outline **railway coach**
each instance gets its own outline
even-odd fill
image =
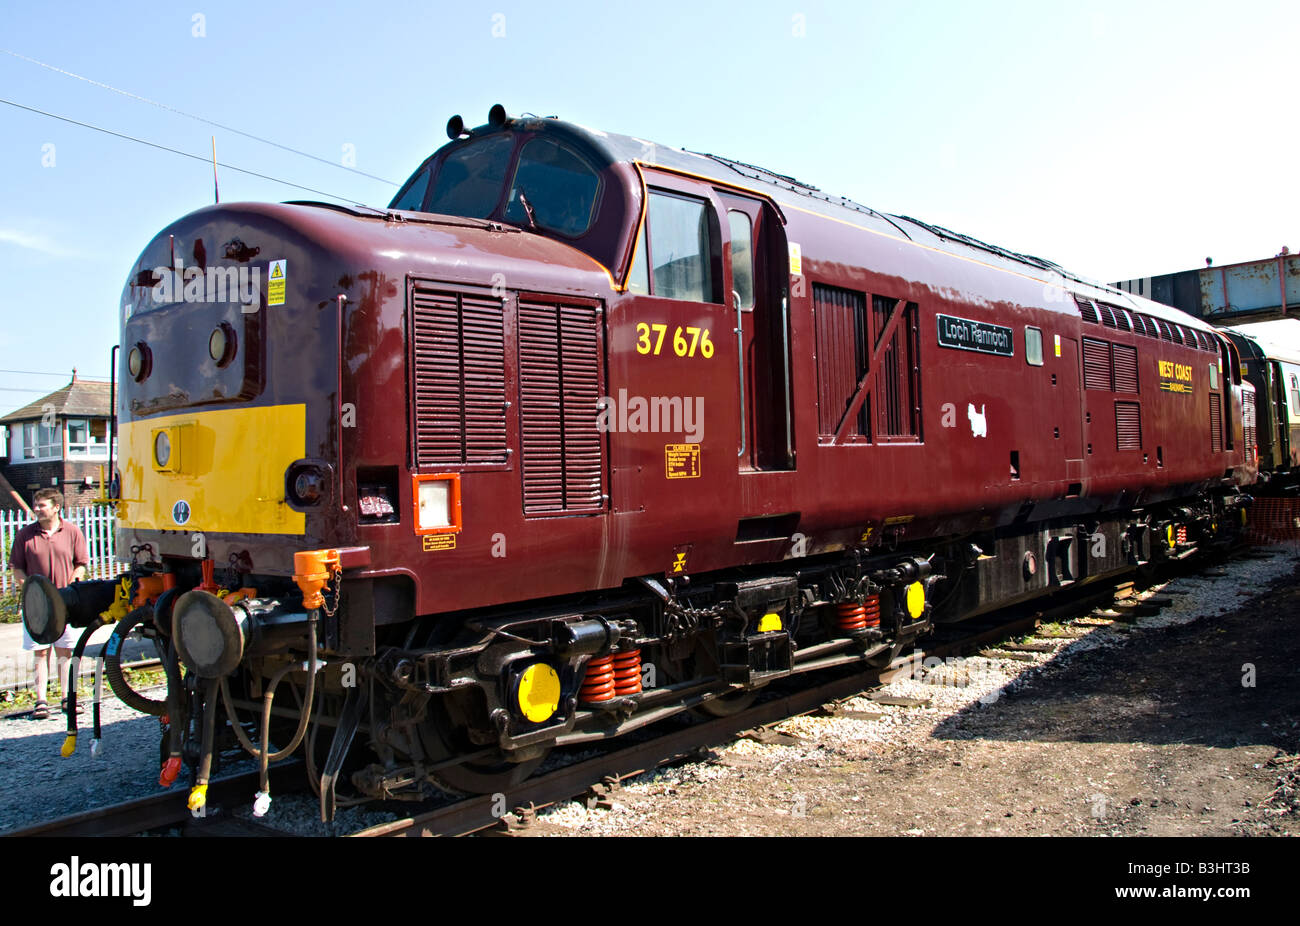
[[[1239,350],[1242,360],[1242,374],[1255,387],[1258,407],[1256,430],[1260,485],[1254,490],[1256,494],[1293,495],[1297,492],[1297,475],[1300,471],[1300,321],[1289,318],[1222,328],[1223,332]]]

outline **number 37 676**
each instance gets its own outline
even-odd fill
[[[672,335],[672,351],[679,357],[691,357],[700,356],[706,359],[713,357],[714,348],[709,329],[690,326],[677,326]],[[637,324],[637,353],[645,355],[660,355],[663,349],[669,326],[660,323],[650,324],[642,322]]]

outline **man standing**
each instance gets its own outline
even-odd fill
[[[57,490],[48,488],[36,491],[33,506],[37,521],[20,529],[14,539],[10,556],[10,566],[18,583],[23,583],[28,575],[43,575],[59,589],[84,578],[89,560],[88,542],[80,529],[59,517],[64,498]],[[37,703],[32,717],[43,720],[49,716],[46,692],[50,668],[50,646],[37,644],[23,626],[23,648],[35,653]],[[77,631],[69,625],[53,646],[56,654],[60,685],[66,699],[66,673]]]

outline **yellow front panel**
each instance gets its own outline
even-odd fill
[[[284,474],[291,463],[305,456],[305,404],[290,405],[198,412],[123,423],[119,438],[123,499],[118,506],[117,516],[120,526],[141,529],[278,534],[304,534],[305,514],[292,510],[284,499]],[[181,434],[179,472],[159,471],[153,464],[153,437],[158,430],[172,427]]]

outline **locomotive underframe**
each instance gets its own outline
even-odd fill
[[[416,617],[412,612],[376,614],[375,607],[409,607],[411,599],[391,590],[377,593],[375,579],[343,577],[335,610],[319,622],[321,658],[329,664],[318,677],[317,725],[335,728],[329,757],[321,762],[328,794],[355,742],[364,742],[380,761],[352,770],[353,785],[369,797],[419,797],[431,781],[459,790],[494,788],[523,779],[552,747],[604,740],[692,708],[720,715],[746,706],[757,691],[777,678],[835,667],[885,664],[935,627],[1158,562],[1183,558],[1201,546],[1226,541],[1241,523],[1237,514],[1251,499],[1234,491],[1198,497],[1178,505],[1005,528],[880,552],[860,549],[701,576],[631,580],[617,591],[467,613]],[[228,586],[257,588],[264,619],[250,636],[236,680],[236,706],[256,710],[267,677],[302,659],[311,625],[282,577],[249,576],[232,572]],[[593,659],[636,650],[647,670],[640,691],[595,702],[582,700],[582,686]],[[560,688],[553,713],[538,721],[520,711],[518,690],[522,673],[537,662],[554,667]],[[879,604],[880,624],[848,631],[837,625],[836,608],[874,598]],[[186,583],[200,574],[198,561],[166,560],[166,567]],[[300,667],[287,675],[287,683],[303,690],[306,674]],[[188,723],[187,756],[195,756],[197,724]],[[198,716],[202,695],[191,683],[191,713]],[[300,716],[301,705],[271,712],[286,719]],[[925,597],[919,610],[908,592],[915,585]],[[158,626],[166,630],[170,616],[158,615]]]

